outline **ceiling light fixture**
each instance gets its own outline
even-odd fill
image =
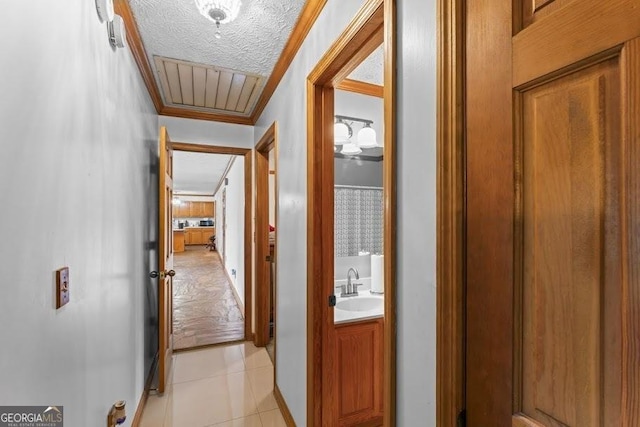
[[[215,34],[215,38],[221,38],[220,28],[220,24],[225,24],[235,20],[238,15],[242,2],[239,0],[195,0],[195,4],[202,15],[216,24],[217,30]]]

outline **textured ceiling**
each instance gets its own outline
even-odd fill
[[[383,47],[381,46],[370,54],[348,77],[349,79],[361,81],[382,86],[383,84],[383,72],[384,58]]]
[[[237,19],[230,23],[221,25],[222,38],[217,40],[214,36],[216,29],[215,24],[200,14],[193,0],[130,0],[130,5],[135,17],[150,64],[155,69],[154,56],[159,56],[229,69],[259,75],[268,78],[295,24],[304,5],[305,0],[243,0]]]
[[[174,151],[174,172],[173,177],[174,193],[205,194],[212,195],[216,188],[229,162],[233,156],[228,155],[184,152],[180,151]]]

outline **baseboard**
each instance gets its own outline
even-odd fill
[[[283,396],[282,395],[277,384],[275,384],[274,389],[274,396],[277,402],[283,417],[287,426],[292,427],[296,427],[296,424]]]
[[[156,353],[149,372],[145,382],[145,385],[141,396],[138,403],[134,417],[131,424],[131,427],[138,427],[141,423],[143,411],[147,401],[156,369],[158,361],[158,353]]]
[[[233,281],[230,275],[225,266],[220,253],[216,251],[222,265],[224,272],[231,287],[234,297],[244,319],[245,317],[245,311],[244,304],[241,300]]]

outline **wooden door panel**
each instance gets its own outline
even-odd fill
[[[467,424],[471,427],[500,426],[529,427],[640,426],[640,401],[637,392],[640,383],[639,296],[640,247],[637,243],[640,229],[640,135],[638,131],[640,96],[640,10],[637,0],[567,0],[541,1],[482,0],[467,3],[466,70],[466,308],[466,394]],[[526,7],[530,8],[532,20],[526,23]]]
[[[517,87],[552,73],[562,72],[564,68],[583,61],[589,62],[595,56],[606,54],[611,50],[619,49],[622,44],[631,39],[640,36],[640,9],[636,0],[573,0],[564,7],[559,8],[538,22],[517,33],[513,38],[512,43],[513,67],[509,66],[513,77],[512,87]]]
[[[604,342],[619,342],[616,317],[609,317],[609,327],[605,324],[604,299],[618,301],[621,281],[618,266],[607,269],[604,259],[618,259],[620,246],[618,198],[619,186],[618,174],[612,171],[619,170],[619,72],[617,60],[610,60],[522,93],[522,146],[516,151],[521,154],[515,169],[522,171],[522,182],[516,182],[516,189],[521,189],[523,205],[516,213],[522,212],[522,233],[516,234],[516,242],[522,235],[522,257],[515,257],[522,273],[521,303],[516,305],[516,315],[522,323],[521,338],[515,342],[523,347],[515,352],[522,357],[513,364],[521,381],[521,414],[550,427],[600,425],[605,381],[620,374],[620,359],[604,364]]]
[[[163,393],[168,385],[168,378],[171,368],[173,345],[172,334],[173,330],[172,313],[172,276],[167,273],[173,269],[173,244],[172,209],[173,183],[172,179],[173,167],[173,153],[170,140],[165,127],[161,127],[159,141],[159,201],[158,212],[159,234],[158,292],[159,314],[159,349],[158,372],[158,392]]]
[[[370,421],[377,416],[382,417],[382,348],[383,319],[373,321],[340,325],[336,325],[336,364],[338,371],[336,381],[338,385],[338,426],[353,426],[366,421]]]
[[[573,1],[581,1],[579,0],[518,0],[518,2],[522,11],[522,19],[523,27],[526,27],[543,18],[551,14],[558,9]]]

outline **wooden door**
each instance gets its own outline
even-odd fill
[[[468,426],[561,427],[640,426],[640,326],[640,98],[640,7],[638,0],[481,0],[467,3],[466,54],[466,99],[467,257],[466,417]]]
[[[159,304],[159,333],[158,392],[163,393],[166,389],[171,366],[173,345],[172,332],[172,281],[174,273],[173,268],[172,198],[173,184],[172,180],[173,168],[173,154],[169,137],[166,129],[163,125],[160,129],[159,146],[159,207],[158,211],[159,235],[159,264],[157,273],[159,290],[158,294]]]

